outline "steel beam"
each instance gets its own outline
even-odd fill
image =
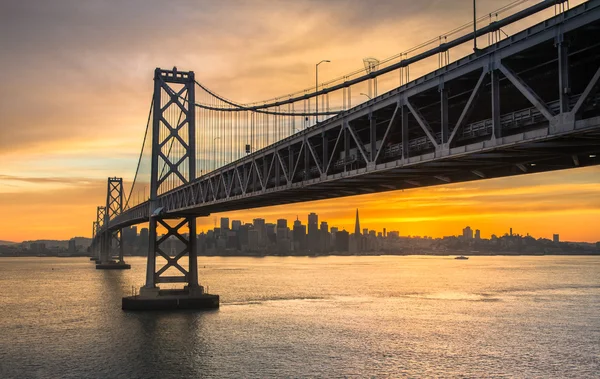
[[[447,142],[449,146],[456,135],[462,128],[466,119],[467,119],[473,108],[473,104],[479,95],[480,90],[483,82],[488,73],[488,70],[482,70],[478,80],[460,116]]]
[[[498,68],[509,80],[540,112],[548,121],[553,121],[554,116],[543,101],[539,97],[529,86],[510,69],[501,63],[500,63]]]
[[[500,120],[500,95],[499,74],[498,70],[491,70],[491,94],[492,126],[492,138],[498,138],[502,137],[502,128]]]
[[[376,163],[379,156],[381,152],[384,148],[389,133],[392,127],[392,125],[396,124],[398,119],[397,116],[400,105],[401,104],[397,103],[392,116],[385,131],[381,141],[381,145],[377,152],[373,161],[374,162]]]
[[[596,86],[600,78],[600,66],[593,76],[583,92],[574,106],[571,112],[573,115],[577,115],[581,108],[583,104],[588,98],[596,88]]]
[[[401,107],[401,117],[402,139],[401,137],[402,143],[402,159],[406,159],[410,157],[409,150],[409,127],[408,122],[409,110],[404,103]]]
[[[445,86],[443,80],[440,86],[439,91],[440,95],[441,131],[441,138],[442,136],[441,142],[444,146],[449,142],[448,109],[448,91]]]
[[[558,38],[559,40],[557,45],[558,55],[558,83],[559,91],[560,113],[566,113],[570,111],[569,106],[569,98],[571,90],[569,70],[569,64],[568,47],[563,39],[565,37],[561,33]]]
[[[437,149],[439,145],[434,135],[433,131],[429,125],[419,112],[412,104],[408,98],[406,100],[406,104],[408,108],[426,135],[429,140],[433,145]]]

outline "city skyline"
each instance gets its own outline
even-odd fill
[[[12,93],[0,103],[0,159],[9,163],[0,170],[0,240],[17,241],[90,234],[95,207],[104,202],[106,176],[123,176],[127,194],[137,161],[146,120],[153,68],[157,66],[194,70],[198,79],[220,93],[245,103],[306,88],[314,83],[314,64],[325,58],[331,62],[320,67],[320,79],[329,80],[361,67],[365,56],[385,58],[470,21],[470,4],[426,1],[416,4],[385,3],[377,8],[358,3],[348,8],[341,2],[327,2],[318,14],[311,12],[312,4],[309,0],[291,3],[284,9],[263,4],[228,7],[231,18],[221,25],[205,15],[222,10],[226,2],[195,7],[189,4],[166,8],[159,4],[138,16],[135,7],[81,4],[76,10],[68,2],[10,3],[0,15],[0,35],[5,53],[0,57],[3,93]],[[310,208],[319,209],[331,222],[349,228],[342,211],[350,201],[362,211],[361,219],[375,226],[387,224],[415,235],[442,236],[449,231],[459,232],[467,219],[476,219],[482,230],[528,229],[538,235],[561,225],[560,234],[571,240],[594,242],[600,238],[596,225],[600,219],[600,167],[594,167],[426,188],[235,212],[237,218],[250,218],[257,212],[289,218]],[[173,32],[195,36],[188,41],[176,40],[167,42],[150,27],[155,22],[183,18],[191,22],[179,23]],[[497,1],[479,0],[479,13],[491,12],[500,6]],[[212,222],[212,216],[198,220],[200,228]],[[535,17],[543,18],[554,12],[550,10]],[[1,36],[20,35],[19,41]],[[311,42],[316,34],[320,36],[319,44]],[[201,38],[209,32],[215,39]],[[369,13],[369,23],[360,17]],[[229,34],[234,25],[239,34]],[[438,68],[434,61],[426,69]],[[421,25],[431,26],[424,33]],[[299,17],[306,22],[294,23]]]
[[[246,219],[237,219],[224,213],[219,217],[210,217],[212,225],[205,224],[197,229],[198,236],[219,229],[237,230],[240,226],[247,225],[253,226],[257,219],[264,225],[272,225],[279,230],[281,221],[285,222],[284,227],[291,229],[297,224],[306,227],[310,224],[310,220],[313,215],[318,219],[316,225],[320,228],[324,222],[329,230],[344,231],[351,235],[358,233],[364,235],[365,231],[385,234],[394,233],[401,237],[416,238],[427,238],[438,239],[448,237],[466,237],[470,233],[469,239],[488,239],[503,236],[525,236],[540,239],[546,239],[558,242],[557,237],[562,235],[558,228],[543,235],[536,235],[526,230],[518,230],[511,227],[505,230],[481,230],[477,224],[468,224],[455,231],[439,236],[406,233],[401,230],[396,230],[388,225],[384,225],[380,228],[372,228],[363,221],[359,221],[359,208],[355,209],[353,222],[349,216],[343,226],[330,222],[324,218],[320,218],[319,213],[311,212],[302,216],[298,215],[292,218],[283,218],[273,219],[257,217]],[[123,229],[128,233],[135,229],[135,236],[147,238],[148,227],[145,223]],[[20,243],[41,241],[44,239],[30,239],[21,241],[8,241],[0,240],[2,242]],[[561,237],[560,242],[579,242],[596,243],[600,241],[588,241],[564,240]],[[85,236],[72,236],[62,241],[68,241],[77,238],[89,238]],[[354,223],[350,228],[346,226],[350,221]],[[159,232],[164,234],[164,230],[159,227]]]

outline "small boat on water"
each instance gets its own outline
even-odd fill
[[[455,259],[466,260],[470,259],[469,258],[465,256],[461,255],[456,257],[455,258]]]

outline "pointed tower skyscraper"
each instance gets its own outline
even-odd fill
[[[361,234],[360,229],[359,214],[358,209],[356,209],[356,213],[355,228],[355,234],[357,237]]]

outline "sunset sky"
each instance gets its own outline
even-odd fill
[[[5,0],[0,3],[0,215],[0,240],[64,239],[90,235],[97,205],[104,203],[107,176],[119,176],[130,182],[134,175],[152,93],[154,67],[195,71],[197,80],[221,94],[242,103],[257,101],[314,85],[314,64],[325,58],[333,62],[320,67],[319,77],[334,78],[361,67],[364,56],[386,58],[471,20],[471,0],[371,1],[332,0],[258,1],[157,1]],[[437,237],[459,233],[467,225],[481,230],[483,237],[507,232],[510,227],[517,233],[549,238],[560,232],[562,240],[600,241],[600,168],[596,167],[395,192],[229,213],[223,216],[249,221],[258,216],[273,221],[282,217],[292,220],[298,215],[305,224],[308,213],[314,211],[331,225],[352,230],[355,207],[361,211],[361,226],[376,229],[399,230],[401,235],[425,235]],[[478,0],[480,14],[489,12],[511,1]],[[199,230],[211,228],[215,215],[199,221]]]

